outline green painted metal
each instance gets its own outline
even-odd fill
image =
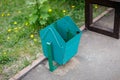
[[[47,42],[46,45],[47,45],[48,53],[48,58],[49,66],[49,70],[52,72],[58,67],[54,65],[53,62],[53,57],[52,46],[50,42]]]
[[[65,16],[64,18],[60,19],[53,23],[49,25],[45,28],[41,30],[40,31],[40,37],[41,39],[43,52],[46,57],[49,58],[49,53],[51,52],[52,56],[52,60],[59,64],[59,65],[63,65],[67,63],[77,52],[80,40],[82,33],[77,26],[69,16]],[[49,42],[51,43],[52,50],[53,51],[48,51],[46,43]],[[51,59],[50,62],[49,60],[50,64],[52,64]]]

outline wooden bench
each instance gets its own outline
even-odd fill
[[[89,30],[97,32],[105,35],[119,39],[120,35],[119,37],[120,31],[119,33],[120,29],[120,7],[119,9],[120,5],[120,0],[85,0],[85,27]],[[90,24],[93,24],[93,9],[92,4],[97,4],[103,6],[114,8],[115,10],[114,15],[115,13],[114,20],[114,26],[112,31],[109,31],[98,28]]]

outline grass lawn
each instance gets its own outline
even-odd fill
[[[32,61],[33,60],[37,58],[41,52],[41,47],[39,37],[37,32],[33,32],[30,28],[30,27],[26,19],[25,20],[26,16],[32,11],[28,8],[25,7],[27,7],[25,1],[26,0],[17,1],[19,0],[2,0],[2,4],[0,1],[0,75],[3,76],[3,79],[7,79],[12,76],[17,72],[25,67],[25,66],[29,65]]]
[[[42,53],[41,47],[40,43],[41,44],[39,37],[39,35],[37,31],[32,30],[31,26],[29,23],[28,18],[27,20],[28,15],[32,13],[33,9],[29,8],[30,7],[26,4],[30,1],[34,1],[32,0],[19,0],[21,1],[15,0],[1,0],[0,3],[0,78],[4,80],[6,80],[8,79],[16,73],[28,65],[34,60]],[[70,15],[78,26],[80,26],[84,24],[84,4],[82,3],[79,4],[81,5],[69,5],[73,7],[72,8],[70,14]],[[102,12],[106,8],[102,8],[102,10],[99,10],[95,9],[95,16],[96,16]]]

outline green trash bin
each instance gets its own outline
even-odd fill
[[[67,16],[63,18],[58,20],[52,24],[41,30],[40,31],[40,36],[42,44],[42,47],[44,55],[48,58],[51,56],[53,61],[54,61],[60,65],[62,65],[66,63],[76,54],[78,49],[79,43],[81,37],[82,31],[79,30],[79,29],[69,16]],[[50,52],[50,56],[49,54]]]

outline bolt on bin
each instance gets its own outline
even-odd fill
[[[42,47],[44,55],[48,58],[50,71],[54,71],[55,68],[53,64],[53,61],[60,65],[63,65],[67,63],[77,52],[78,48],[82,33],[73,21],[69,16],[67,16],[63,17],[64,18],[58,20],[45,28],[41,30],[40,31],[40,36],[42,44]]]

